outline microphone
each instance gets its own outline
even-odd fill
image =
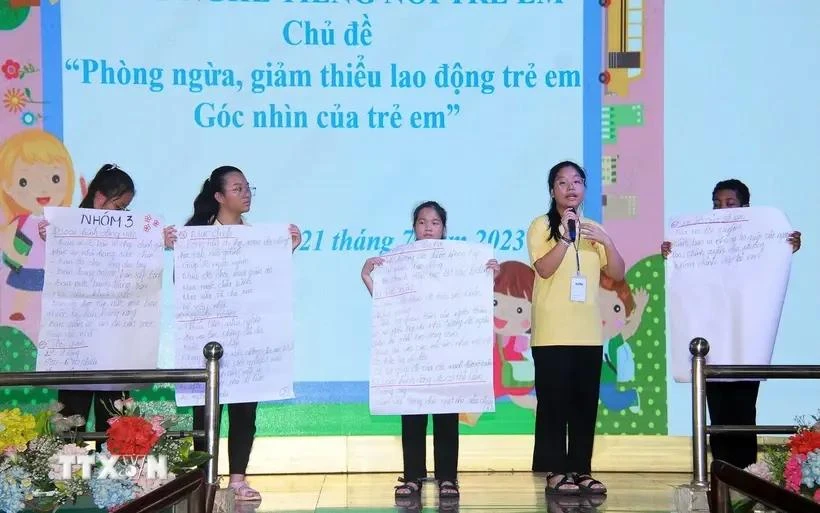
[[[576,233],[576,222],[574,219],[570,219],[567,224],[568,226],[568,236],[571,242],[575,242],[577,234]],[[576,210],[574,208],[570,207],[568,210],[576,214]]]

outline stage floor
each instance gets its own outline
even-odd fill
[[[236,513],[300,512],[359,512],[363,513],[463,511],[472,513],[487,512],[523,513],[536,512],[614,512],[667,513],[674,510],[672,502],[674,486],[689,482],[691,475],[685,474],[631,473],[603,473],[595,475],[609,487],[609,494],[603,504],[591,504],[583,499],[564,499],[562,503],[547,502],[544,490],[545,482],[543,477],[529,473],[465,473],[460,476],[461,498],[457,508],[449,504],[439,505],[435,483],[425,483],[421,507],[397,507],[393,494],[397,479],[396,474],[350,474],[251,476],[248,482],[264,496],[260,505],[237,503]],[[224,477],[223,487],[228,480]]]

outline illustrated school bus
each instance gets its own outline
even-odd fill
[[[606,10],[606,36],[607,70],[600,74],[600,81],[605,84],[607,94],[613,94],[619,96],[627,96],[630,82],[641,77],[644,40],[644,3],[648,0],[605,0]]]

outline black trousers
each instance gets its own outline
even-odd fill
[[[95,419],[95,432],[105,432],[109,428],[108,421],[112,416],[108,410],[113,410],[113,402],[117,400],[130,397],[129,391],[98,391],[76,390],[58,390],[58,400],[64,407],[60,414],[66,416],[79,415],[88,420],[93,403]],[[86,432],[86,426],[84,425],[77,429],[78,431]]]
[[[598,406],[602,357],[602,346],[543,346],[532,348],[535,371],[535,386],[537,401],[534,448],[532,470],[536,472],[571,473],[590,473]]]
[[[706,387],[707,404],[712,425],[756,425],[756,403],[760,385],[760,381],[715,382],[707,380]],[[718,434],[710,435],[710,445],[713,459],[725,461],[730,464],[740,468],[744,468],[756,462],[758,450],[757,435],[753,433],[749,434]]]
[[[458,414],[433,414],[433,425],[435,478],[440,481],[455,481],[457,477],[458,456],[459,448],[459,423]],[[426,437],[428,421],[428,415],[402,415],[402,442],[404,469],[404,478],[409,481],[422,480],[427,476],[426,461]]]
[[[258,402],[244,403],[227,404],[229,421],[228,446],[229,474],[245,474],[247,469],[256,431],[256,418]],[[205,411],[204,406],[195,406],[193,410],[193,430],[200,430],[205,429]],[[195,442],[195,449],[199,451],[206,451],[206,440],[197,438]],[[223,405],[219,404],[218,416],[221,420]]]

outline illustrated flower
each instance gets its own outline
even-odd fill
[[[802,465],[806,458],[804,455],[796,454],[789,458],[786,464],[784,473],[785,481],[785,488],[793,492],[798,493],[800,492],[800,487],[802,479]]]
[[[111,419],[111,425],[107,431],[108,438],[107,445],[109,451],[114,455],[139,456],[148,455],[161,436],[155,432],[153,423],[144,418],[131,416],[122,416]]]
[[[816,449],[820,449],[820,432],[805,429],[807,430],[802,430],[790,437],[787,444],[790,449],[792,454],[804,454]]]
[[[28,101],[23,91],[16,88],[11,88],[6,91],[3,98],[3,102],[5,107],[9,112],[16,113],[21,111],[27,105]]]
[[[23,414],[19,408],[0,411],[0,452],[17,451],[25,451],[28,442],[35,438],[37,434],[35,427],[36,424],[34,416],[29,414]]]
[[[37,120],[37,115],[29,111],[25,111],[21,116],[21,121],[24,125],[28,126],[32,126]]]
[[[21,77],[20,76],[20,72],[21,68],[20,63],[11,59],[7,59],[0,67],[0,71],[4,74],[5,78],[9,80]]]
[[[767,481],[772,482],[773,480],[773,476],[769,467],[766,462],[758,462],[749,466],[745,470],[758,477]]]

